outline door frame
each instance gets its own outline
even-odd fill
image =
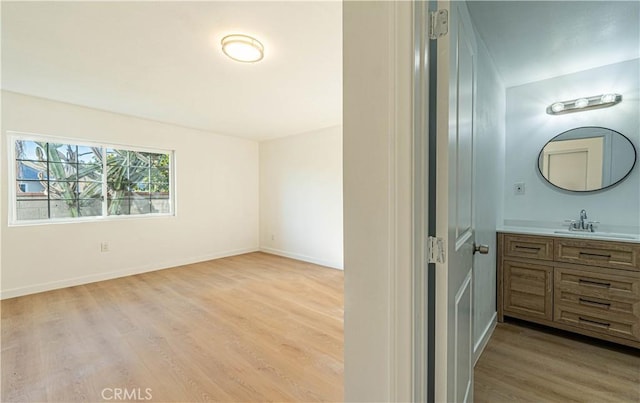
[[[413,344],[413,401],[430,402],[435,401],[435,361],[436,265],[428,262],[427,242],[430,237],[436,237],[436,208],[437,118],[437,92],[429,90],[437,87],[437,41],[428,39],[428,27],[429,13],[437,10],[438,5],[436,0],[425,2],[414,2],[414,51],[413,138],[413,236],[414,249],[413,282],[414,335]]]

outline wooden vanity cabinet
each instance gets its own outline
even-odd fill
[[[635,347],[640,349],[640,244],[636,243],[502,233],[498,233],[498,320],[502,322],[505,317],[512,317],[562,329]]]

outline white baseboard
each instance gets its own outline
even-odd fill
[[[139,274],[195,263],[210,260],[259,251],[259,248],[244,248],[242,249],[232,250],[194,257],[183,258],[150,265],[139,266],[120,270],[83,276],[37,284],[0,291],[0,299],[5,299],[58,289],[86,284]]]
[[[320,259],[296,253],[284,251],[278,249],[266,247],[260,247],[260,251],[267,253],[290,258],[307,262],[339,270],[343,270],[343,265],[340,263],[333,262]]]
[[[475,345],[474,348],[474,367],[477,362],[490,339],[497,324],[497,312],[494,312],[493,316],[487,325],[481,337]]]

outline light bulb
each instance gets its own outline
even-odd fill
[[[551,105],[551,110],[556,113],[563,111],[565,108],[565,107],[564,103],[560,102],[558,102]]]
[[[601,103],[610,103],[615,101],[616,99],[616,94],[603,94],[601,98]]]
[[[578,108],[583,108],[588,105],[589,105],[589,100],[585,98],[579,98],[581,99],[577,99],[575,103],[577,109]]]
[[[587,106],[588,106],[589,102],[587,99],[583,98],[582,98],[575,101],[575,107],[578,108],[583,108]]]

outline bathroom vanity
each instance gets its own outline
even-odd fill
[[[512,317],[634,347],[640,349],[640,239],[609,239],[568,234],[503,231],[498,233],[497,280],[498,321],[503,322],[505,317]]]

